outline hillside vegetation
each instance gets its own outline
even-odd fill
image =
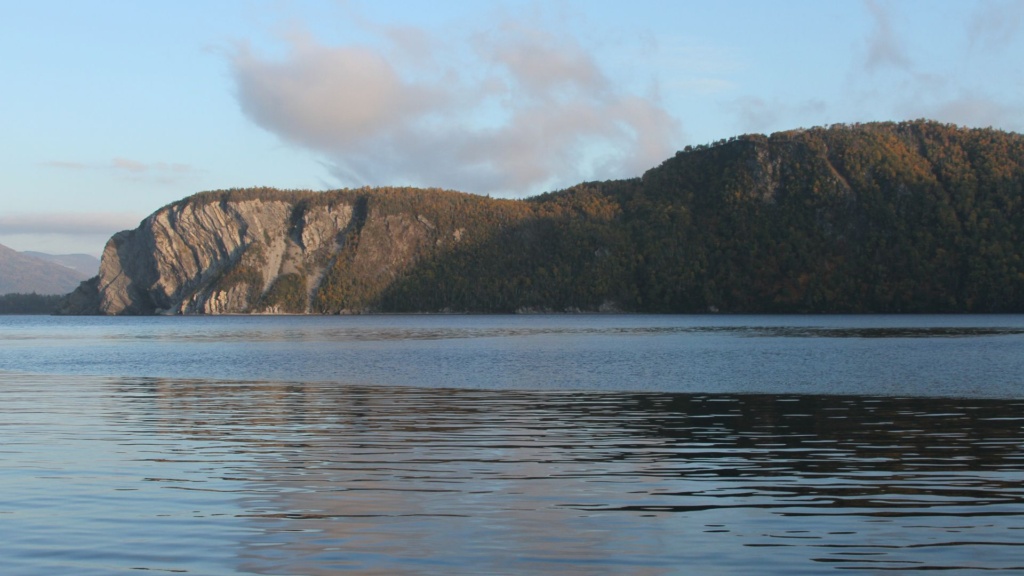
[[[640,307],[653,311],[718,309],[734,311],[897,312],[987,312],[1024,310],[1024,205],[1024,137],[991,130],[964,130],[934,122],[834,127],[741,138],[709,148],[684,152],[645,175],[634,194],[620,195],[636,252],[635,285]]]
[[[514,228],[499,231],[486,242],[425,262],[379,298],[381,307],[394,310],[440,309],[510,311],[519,307],[596,310],[603,304],[626,310],[650,312],[971,312],[1024,311],[1024,137],[992,130],[968,130],[931,122],[843,126],[739,137],[707,146],[684,150],[637,180],[585,184],[529,200],[530,213]]]
[[[259,189],[201,193],[168,207],[167,227],[182,220],[185,209],[221,207],[225,214],[246,202],[283,203],[291,221],[286,241],[255,237],[250,219],[230,236],[239,246],[213,259],[219,268],[198,272],[180,286],[149,291],[153,310],[203,311],[196,303],[242,299],[216,311],[321,313],[396,312],[636,311],[641,312],[1024,312],[1024,136],[922,121],[836,126],[763,135],[747,135],[682,151],[637,179],[589,183],[522,201],[498,200],[450,191],[389,188],[312,193]],[[159,286],[162,272],[139,272],[133,285]],[[313,235],[312,221],[331,213],[330,226]],[[115,236],[118,246],[133,240]]]
[[[19,315],[23,314],[46,315],[54,313],[57,309],[63,297],[62,295],[41,295],[33,293],[26,294],[18,293],[0,294],[0,315]]]

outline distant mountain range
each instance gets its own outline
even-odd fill
[[[61,312],[114,314],[201,313],[524,312],[569,311],[792,313],[1024,312],[1024,135],[989,129],[968,129],[930,121],[843,125],[739,136],[704,146],[688,147],[636,179],[587,183],[525,200],[503,200],[437,189],[369,188],[323,192],[256,189],[203,192],[159,209],[134,230],[117,233],[106,246],[98,275],[67,298]]]
[[[66,294],[72,291],[84,280],[96,275],[99,267],[99,259],[83,254],[61,255],[52,255],[39,252],[19,252],[0,244],[0,295],[14,293],[28,294],[33,293],[44,295]]]
[[[93,256],[85,254],[65,254],[57,255],[34,251],[22,251],[21,254],[49,262],[55,263],[78,272],[88,278],[96,275],[100,264],[100,260]]]

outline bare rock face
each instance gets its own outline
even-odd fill
[[[422,247],[435,245],[440,234],[458,238],[463,232],[439,229],[422,215],[378,212],[365,195],[349,191],[319,194],[278,192],[263,194],[235,191],[200,194],[163,208],[145,219],[137,229],[118,233],[106,244],[98,276],[84,283],[64,302],[60,313],[123,315],[158,314],[311,313],[359,312],[359,300],[343,290],[346,278],[358,275],[358,282],[365,287],[382,286],[414,262]]]

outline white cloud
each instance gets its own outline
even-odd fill
[[[680,125],[655,99],[630,93],[607,77],[601,66],[575,38],[508,19],[496,28],[451,42],[418,29],[376,31],[386,48],[324,45],[308,35],[293,34],[286,39],[287,55],[276,60],[261,56],[246,44],[238,44],[230,59],[241,109],[254,123],[284,139],[320,154],[345,186],[403,184],[450,187],[472,192],[523,196],[584,180],[635,176],[669,156],[679,144]]]

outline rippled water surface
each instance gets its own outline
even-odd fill
[[[0,574],[106,574],[147,572],[205,574],[768,574],[947,570],[1024,572],[1024,318],[994,317],[470,317],[77,319],[0,317]]]

